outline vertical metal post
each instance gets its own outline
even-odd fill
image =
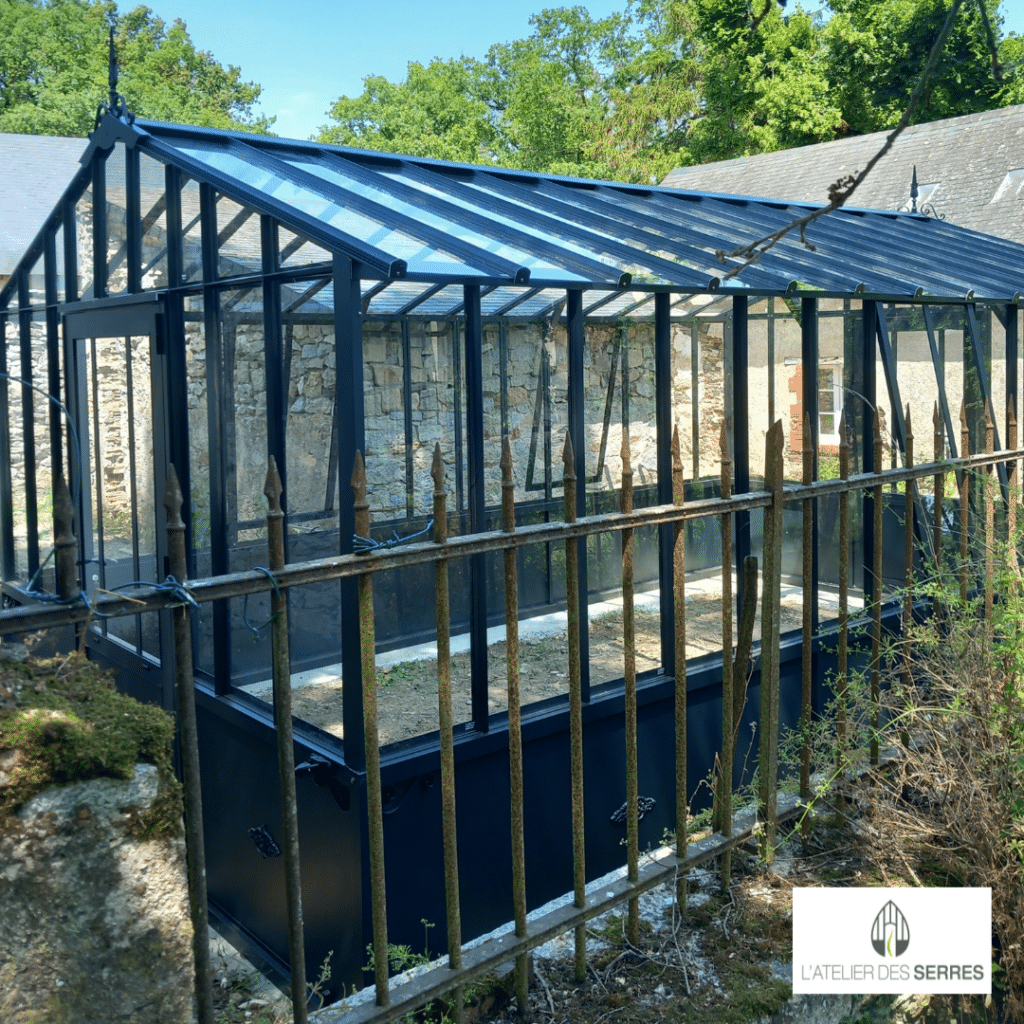
[[[813,556],[814,530],[813,499],[807,498],[802,501],[802,635],[801,742],[800,795],[802,800],[809,801],[811,797],[810,780],[810,735],[812,704],[813,672],[814,603]],[[814,480],[815,447],[809,410],[804,412],[802,444],[802,483],[809,486]],[[809,815],[803,818],[805,835],[810,826]],[[804,362],[805,396],[808,366]]]
[[[721,517],[722,569],[722,689],[721,693],[722,711],[722,739],[718,778],[715,796],[716,808],[714,826],[725,836],[730,836],[732,831],[733,763],[734,759],[733,738],[734,682],[733,677],[733,608],[732,603],[733,551],[732,514],[727,511]],[[729,500],[732,492],[732,468],[728,445],[729,437],[725,421],[723,421],[720,434],[720,484],[722,501]],[[727,850],[721,857],[721,883],[723,891],[728,891],[731,874],[731,850]],[[742,429],[734,432],[746,434],[746,423],[744,419]]]
[[[940,468],[933,477],[933,490],[934,510],[933,528],[934,574],[936,581],[941,581],[943,560],[943,523],[942,506],[945,484],[945,475],[941,469],[941,465],[944,455],[943,423],[936,401],[933,413],[933,460]],[[933,614],[937,616],[941,608],[940,593],[941,587],[937,587],[933,600]]]
[[[783,450],[784,438],[781,421],[776,420],[769,429],[766,437],[765,488],[772,495],[772,503],[765,511],[761,628],[762,657],[761,666],[761,706],[759,748],[759,812],[765,823],[760,842],[762,856],[768,864],[773,863],[777,821],[780,659],[779,648],[781,592],[781,572],[784,501],[783,484]]]
[[[1011,566],[1016,568],[1018,564],[1017,509],[1020,498],[1018,480],[1018,460],[1013,458],[1008,465],[1007,528],[1008,552]],[[1011,450],[1016,449],[1018,444],[1018,431],[1014,398],[1010,396],[1007,402],[1007,447]]]
[[[136,293],[142,290],[142,229],[141,206],[140,149],[134,147],[125,147],[126,218],[127,292]]]
[[[68,601],[78,596],[79,591],[76,566],[77,544],[73,531],[74,517],[75,513],[70,492],[64,478],[60,463],[56,462],[53,486],[53,516],[55,559],[56,593],[61,600]]]
[[[655,314],[654,333],[655,355],[655,414],[657,457],[657,498],[659,505],[673,502],[672,419],[672,363],[670,294],[661,291],[654,296]],[[673,525],[666,524],[659,528],[659,564],[661,656],[665,674],[674,677],[676,673],[674,634],[674,588],[672,584],[674,552]],[[624,394],[629,390],[624,381]]]
[[[748,299],[744,294],[733,297],[732,360],[733,364],[732,385],[733,398],[731,419],[733,467],[735,478],[734,493],[745,493],[750,491],[749,420],[748,371],[749,364]],[[734,524],[735,536],[734,565],[736,576],[736,607],[738,614],[742,615],[743,595],[743,567],[750,552],[750,512],[740,511],[735,514]]]
[[[964,468],[959,474],[960,496],[960,564],[959,568],[960,586],[960,597],[962,604],[966,605],[968,593],[969,563],[969,501],[970,473]],[[966,404],[962,402],[960,411],[961,433],[961,455],[964,459],[970,455],[970,434],[966,411]]]
[[[577,515],[587,515],[586,461],[585,376],[585,322],[582,291],[571,289],[566,293],[566,323],[568,347],[568,424],[575,460]],[[580,655],[581,687],[584,703],[590,700],[590,672],[588,616],[589,595],[587,553],[587,539],[581,537],[576,541],[578,549],[578,585],[581,625],[579,641]]]
[[[627,860],[628,880],[634,884],[638,881],[638,785],[637,708],[633,560],[633,529],[627,528],[622,531],[622,611],[624,662],[624,719],[626,786]],[[633,512],[633,478],[628,427],[623,423],[621,447],[621,512],[628,515]],[[639,940],[639,899],[635,897],[629,901],[626,933],[629,942],[636,945]]]
[[[338,453],[339,465],[355,464],[357,455],[365,449],[364,394],[364,369],[360,285],[350,258],[334,253],[333,288],[339,448]],[[347,578],[340,583],[340,614],[342,675],[345,682],[342,711],[346,762],[355,772],[365,768],[364,756],[362,662],[359,609],[359,585],[357,579]],[[339,498],[339,554],[351,554],[354,549],[354,536],[358,531],[355,505]],[[287,405],[282,401],[279,407],[281,450],[284,450],[284,411]],[[267,321],[269,327],[280,322],[276,313],[272,322]],[[268,447],[273,435],[268,423]],[[280,334],[276,350],[280,352]],[[277,367],[284,366],[279,358]]]
[[[880,706],[881,637],[882,541],[883,486],[874,487],[872,506],[873,512],[871,586],[870,608],[871,612],[871,637],[870,684],[871,718],[870,765],[878,765],[878,737]],[[882,444],[879,413],[876,409],[873,421],[873,466],[875,472],[880,472],[882,467]]]
[[[904,497],[904,586],[902,598],[902,637],[904,653],[903,684],[908,691],[911,684],[910,634],[913,621],[914,595],[914,541],[915,519],[915,488],[913,479],[908,479],[905,484]],[[912,427],[910,406],[907,402],[904,415],[905,429],[905,466],[909,469],[914,467],[914,439]],[[909,735],[901,730],[905,745],[909,743]]]
[[[377,682],[376,678],[373,585],[372,575],[368,572],[358,576],[358,586],[364,749],[366,776],[374,967],[377,1006],[387,1006],[390,1002],[389,984],[389,959],[387,934],[382,792],[378,727]],[[359,536],[369,537],[369,507],[366,494],[367,482],[362,453],[357,450],[351,483],[354,493],[355,531]]]
[[[273,643],[273,693],[282,811],[282,821],[292,1001],[295,1024],[305,1024],[307,1017],[307,1003],[296,789],[294,747],[291,704],[291,684],[287,597],[275,587],[271,599]],[[282,485],[275,458],[271,455],[263,493],[268,501],[267,525],[269,569],[282,569],[285,564],[284,513],[281,507]]]
[[[179,734],[180,734],[189,895],[192,925],[198,1024],[214,1024],[214,1015],[207,902],[207,891],[200,770],[194,688],[190,611],[186,603],[173,609]],[[183,584],[187,576],[187,563],[185,547],[185,525],[181,517],[182,496],[175,469],[172,463],[168,467],[163,504],[167,512],[168,549],[170,574]]]
[[[688,802],[687,748],[687,679],[685,589],[685,521],[673,523],[673,602],[674,624],[674,713],[676,769],[675,798],[676,856],[685,861],[687,846]],[[676,425],[672,437],[672,484],[673,504],[681,509],[685,501],[685,487],[678,429]],[[685,909],[687,892],[687,874],[681,871],[677,877],[676,898],[680,910]]]
[[[801,360],[804,371],[802,375],[803,407],[810,420],[809,436],[811,447],[811,478],[817,481],[819,474],[820,425],[820,398],[818,370],[820,356],[819,337],[818,302],[813,298],[803,298],[801,302]],[[804,603],[811,606],[809,633],[805,628],[804,636],[816,636],[819,628],[819,561],[818,500],[810,501],[811,538],[809,571],[810,587],[804,582]],[[813,643],[809,653],[812,684],[811,695],[811,709],[820,712],[822,708],[822,682],[815,670],[817,659],[816,647]]]
[[[523,756],[521,727],[519,656],[517,552],[515,548],[509,546],[504,552],[508,724],[509,744],[511,833],[513,878],[512,882],[516,937],[525,937],[527,924],[524,823]],[[512,456],[508,436],[502,439],[501,469],[502,473],[502,531],[511,535],[515,530],[515,505]],[[516,958],[515,983],[519,1017],[527,1014],[528,959],[525,953]]]
[[[101,298],[107,296],[107,266],[108,232],[106,192],[106,160],[110,152],[96,149],[92,157],[92,226],[93,298]]]
[[[437,642],[438,702],[443,834],[449,967],[457,970],[461,965],[461,923],[457,849],[455,771],[451,677],[449,571],[447,558],[439,558],[434,562]],[[447,543],[448,532],[445,472],[440,445],[436,442],[431,472],[434,483],[433,504],[433,542],[441,547]],[[464,991],[460,985],[455,994],[457,1024],[461,1024]]]
[[[567,620],[568,674],[570,705],[571,784],[572,800],[574,887],[574,905],[580,909],[586,906],[585,837],[584,813],[582,688],[579,644],[581,623],[578,583],[578,545],[575,538],[565,540]],[[576,479],[571,438],[567,431],[563,451],[563,496],[565,521],[570,524],[576,522]],[[586,925],[578,925],[575,931],[575,978],[577,982],[583,981],[586,973]]]
[[[470,532],[478,533],[486,530],[484,470],[484,437],[481,300],[480,285],[465,285],[464,290],[465,324],[465,368],[468,494]],[[475,728],[482,733],[489,729],[487,617],[487,557],[481,553],[470,557],[470,593],[471,687],[472,715]]]
[[[857,365],[862,376],[857,389],[862,398],[860,415],[855,418],[856,434],[860,441],[861,472],[868,473],[878,472],[882,469],[881,461],[875,462],[875,449],[871,424],[877,412],[876,399],[876,345],[877,321],[876,302],[869,300],[862,302],[861,335],[861,348]],[[866,609],[874,598],[877,581],[873,575],[874,557],[874,531],[868,527],[874,517],[874,491],[865,489],[861,496],[862,512],[861,526],[863,545],[863,593]]]
[[[1019,358],[1019,334],[1018,307],[1014,304],[1005,306],[1005,354],[1007,407],[1008,411],[1007,420],[1007,447],[1012,449],[1015,445],[1009,442],[1009,410],[1011,402],[1015,413],[1018,402]]]
[[[849,595],[850,492],[844,490],[839,495],[839,626],[837,661],[838,690],[837,695],[837,760],[841,768],[845,757],[848,683]],[[845,411],[841,414],[839,426],[839,477],[846,482],[850,474],[850,450]]]
[[[995,472],[992,463],[987,463],[983,478],[984,486],[985,518],[985,558],[984,607],[986,626],[991,629],[994,598],[993,592],[994,588],[995,502],[994,496]],[[989,403],[986,399],[984,407],[985,435],[985,453],[990,456],[994,453],[994,423]]]
[[[690,327],[691,353],[691,414],[692,474],[694,481],[700,478],[700,384],[702,377],[700,365],[699,332],[697,322],[692,320]]]

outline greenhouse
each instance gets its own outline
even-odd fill
[[[783,421],[787,479],[799,481],[808,425],[816,480],[835,474],[844,419],[856,473],[876,471],[873,419],[881,423],[884,466],[902,465],[913,433],[919,459],[962,454],[961,406],[971,453],[984,450],[986,404],[1001,448],[1018,402],[1024,247],[917,214],[839,208],[783,235],[752,261],[736,253],[815,211],[805,204],[555,177],[146,121],[105,114],[74,178],[0,295],[0,562],[6,605],[30,604],[52,588],[53,476],[61,466],[74,496],[79,578],[86,592],[162,580],[168,573],[164,487],[173,464],[184,495],[191,579],[265,566],[268,457],[281,469],[289,563],[347,554],[425,535],[431,523],[435,446],[443,454],[452,535],[500,530],[502,440],[511,448],[517,524],[563,520],[563,442],[571,438],[580,518],[619,508],[624,428],[628,432],[637,507],[672,503],[672,431],[677,431],[688,500],[719,494],[723,441],[734,495],[759,490],[769,425]],[[296,587],[289,596],[308,965],[334,950],[339,979],[358,978],[369,931],[365,837],[362,677],[355,579]],[[276,961],[288,960],[280,861],[262,855],[252,833],[278,820],[267,595],[204,604],[193,620],[211,911]],[[436,643],[432,567],[423,564],[375,579],[388,882],[395,942],[422,942],[421,920],[444,921],[437,814],[438,724],[418,711],[409,668]],[[510,897],[492,878],[507,859],[508,822],[491,809],[508,781],[502,558],[485,553],[452,561],[452,633],[461,641],[454,677],[465,935],[479,934],[510,918]],[[565,668],[550,665],[550,650],[565,652],[566,562],[561,544],[518,549],[527,798],[526,844],[531,906],[571,888],[569,842],[550,838],[568,814],[567,796],[549,792],[568,756]],[[580,637],[588,776],[588,874],[619,864],[622,831],[609,817],[625,796],[620,778],[623,669],[612,654],[621,595],[619,533],[581,539],[578,596],[591,626]],[[659,842],[674,800],[674,778],[659,771],[660,751],[672,749],[672,527],[649,525],[636,532],[637,611],[647,638],[640,652],[641,792],[655,801],[641,825],[642,842]],[[91,656],[116,667],[125,691],[174,710],[173,646],[168,612],[91,623],[83,640]],[[811,604],[816,637],[835,625],[838,552],[835,509],[819,502],[812,587],[800,585],[800,515],[788,522],[783,557],[794,628],[783,638],[783,675],[801,660],[800,608]],[[691,779],[704,778],[713,760],[721,715],[722,631],[693,627],[687,649]],[[687,599],[721,607],[722,536],[713,519],[686,525]],[[902,494],[886,492],[883,590],[903,585]],[[746,556],[760,553],[762,529],[758,510],[734,516],[737,591]],[[350,480],[358,452],[365,456],[372,535],[357,538]],[[863,599],[871,542],[861,515],[849,542],[855,597]],[[822,707],[826,658],[819,658],[815,700]]]

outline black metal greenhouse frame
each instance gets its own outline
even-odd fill
[[[965,349],[982,399],[994,406],[978,307],[993,308],[1005,331],[1005,401],[1018,406],[1019,306],[1024,288],[1024,247],[915,214],[839,208],[806,228],[813,252],[790,234],[733,278],[716,254],[769,235],[813,208],[800,204],[563,178],[116,117],[108,113],[96,129],[78,172],[0,295],[0,562],[6,604],[31,604],[50,576],[37,462],[64,467],[78,502],[79,573],[107,587],[165,575],[165,513],[156,501],[151,541],[134,507],[121,577],[107,574],[103,526],[93,520],[99,476],[90,476],[90,440],[100,432],[95,338],[124,338],[126,419],[151,416],[152,440],[131,436],[126,465],[134,497],[145,485],[161,495],[170,464],[179,472],[192,575],[222,575],[240,568],[233,555],[245,519],[234,504],[233,419],[223,324],[245,290],[261,297],[266,455],[289,466],[286,324],[312,309],[331,330],[336,371],[331,458],[323,479],[335,554],[351,554],[356,522],[346,479],[357,453],[366,451],[363,324],[371,319],[402,321],[415,317],[449,324],[462,349],[464,409],[453,418],[466,533],[491,529],[496,507],[486,499],[482,348],[484,323],[546,322],[566,328],[568,365],[565,415],[579,481],[586,481],[585,329],[589,321],[653,323],[656,473],[652,502],[672,503],[671,330],[693,295],[726,303],[727,407],[735,495],[751,491],[762,453],[749,451],[748,341],[749,302],[778,296],[799,307],[802,365],[818,365],[818,300],[841,298],[858,322],[859,358],[849,369],[855,401],[847,407],[863,473],[876,470],[869,417],[881,385],[888,391],[896,450],[904,448],[903,404],[890,337],[890,304],[921,309],[938,381],[942,375],[933,308],[955,306],[963,312]],[[281,966],[288,948],[279,861],[260,858],[250,832],[278,819],[273,711],[235,686],[237,609],[220,600],[194,645],[211,644],[196,673],[211,908]],[[333,950],[339,980],[358,980],[370,931],[357,581],[351,576],[336,584],[345,741],[296,720],[308,969]],[[483,932],[512,917],[504,884],[508,823],[493,814],[494,794],[508,785],[508,730],[487,708],[488,571],[486,556],[469,558],[467,600],[472,663],[472,721],[456,733],[463,873],[465,935]],[[382,750],[391,936],[419,946],[422,919],[443,922],[439,827],[429,790],[438,765],[437,733]],[[548,823],[567,809],[549,794],[548,778],[565,771],[567,716],[564,701],[548,701],[525,714],[527,834],[531,906],[571,889],[569,841],[549,834]],[[605,813],[621,800],[622,686],[590,687],[586,629],[581,634],[588,787],[588,872],[595,876],[620,864],[620,835]],[[659,527],[661,667],[641,680],[641,787],[658,805],[641,825],[641,842],[658,842],[674,805],[674,780],[657,753],[672,750],[672,525]],[[89,630],[89,654],[117,668],[125,691],[175,709],[170,613],[141,615],[128,631]],[[708,658],[688,667],[691,779],[707,775],[721,727],[721,659]],[[204,340],[208,495],[195,468],[186,344],[190,322],[201,326]],[[815,644],[818,709],[830,660],[818,637],[782,642],[783,720],[798,717],[801,642]],[[30,384],[62,399],[81,436],[73,441],[52,402],[42,437]],[[752,545],[749,512],[737,512],[734,522],[736,582]],[[819,391],[814,373],[805,373],[801,399],[817,441]],[[940,385],[940,410],[951,455],[956,456],[954,417]],[[580,540],[579,598],[584,609],[589,596],[585,538]],[[146,413],[132,361],[148,367],[150,412]],[[199,501],[209,509],[208,542],[197,544]],[[260,224],[248,247],[232,243],[252,217]],[[183,209],[183,186],[198,185],[198,208]],[[594,495],[580,485],[576,512],[587,515]],[[872,566],[873,538],[864,530],[861,565]],[[161,194],[148,210],[142,200],[146,182]],[[242,208],[232,218],[217,209],[222,201]],[[22,462],[9,456],[20,430]],[[862,522],[871,523],[871,492],[867,492]],[[125,198],[114,217],[109,195]],[[810,596],[817,626],[817,582]]]

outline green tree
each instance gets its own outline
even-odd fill
[[[532,18],[529,37],[492,46],[483,61],[470,58],[410,65],[406,81],[395,84],[373,75],[360,98],[341,97],[329,112],[336,123],[321,129],[322,141],[558,173],[641,182],[659,180],[672,166],[777,150],[891,127],[899,120],[949,10],[950,0],[829,0],[824,10],[812,14],[793,2],[784,10],[773,0],[624,0],[624,12],[596,20],[582,7],[547,9]],[[1000,0],[985,0],[1006,73],[1003,83],[994,80],[989,48],[977,0],[964,0],[935,76],[914,121],[948,117],[1024,101],[1022,41],[1001,36]]]
[[[251,109],[261,93],[258,85],[242,81],[239,68],[222,66],[209,52],[197,51],[182,20],[168,26],[143,5],[121,15],[114,0],[0,0],[0,131],[83,136],[92,130],[97,107],[108,93],[108,34],[111,24],[115,30],[115,48],[121,73],[119,87],[132,110],[139,116],[204,126],[259,131],[268,131],[274,119],[256,116]]]
[[[457,60],[433,60],[427,66],[414,62],[409,64],[405,81],[394,84],[382,76],[368,76],[364,81],[364,92],[358,97],[341,96],[328,111],[335,124],[322,126],[318,139],[322,142],[459,161],[477,162],[489,159],[498,142],[496,128],[490,108],[483,95],[484,65],[469,58],[463,57]]]
[[[696,32],[706,46],[701,76],[702,116],[695,121],[687,137],[687,148],[696,163],[782,149],[837,137],[843,120],[842,112],[832,92],[828,74],[827,50],[820,20],[798,7],[787,16],[771,3],[753,30],[747,0],[689,0]]]
[[[834,13],[830,27],[837,41],[830,76],[837,91],[845,96],[850,107],[849,128],[855,132],[871,132],[897,124],[950,10],[949,0],[829,0]],[[1001,85],[993,76],[992,61],[978,0],[965,0],[913,119],[915,124],[992,109],[1001,105]],[[983,0],[998,41],[1002,21],[999,0]],[[850,31],[865,43],[854,52],[845,49],[838,39]]]

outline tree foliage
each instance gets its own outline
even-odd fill
[[[370,76],[360,97],[341,97],[328,112],[334,123],[321,129],[322,141],[533,170],[646,182],[659,179],[673,166],[765,152],[894,127],[947,17],[951,0],[832,0],[819,12],[765,0],[624,0],[624,12],[596,20],[582,7],[547,9],[532,17],[529,37],[492,46],[485,57],[411,64],[403,83]],[[1024,101],[1024,41],[1001,33],[1000,0],[985,0],[1003,67],[1003,80],[997,82],[978,0],[965,0],[914,121],[928,121]]]
[[[115,49],[121,73],[119,89],[138,116],[204,126],[259,131],[267,131],[273,120],[254,115],[252,108],[260,93],[260,86],[242,81],[239,68],[221,65],[210,52],[197,51],[181,19],[168,26],[144,5],[122,14],[113,0],[0,0],[0,131],[81,136],[92,130],[97,107],[108,94],[108,35],[111,25],[115,30]]]

